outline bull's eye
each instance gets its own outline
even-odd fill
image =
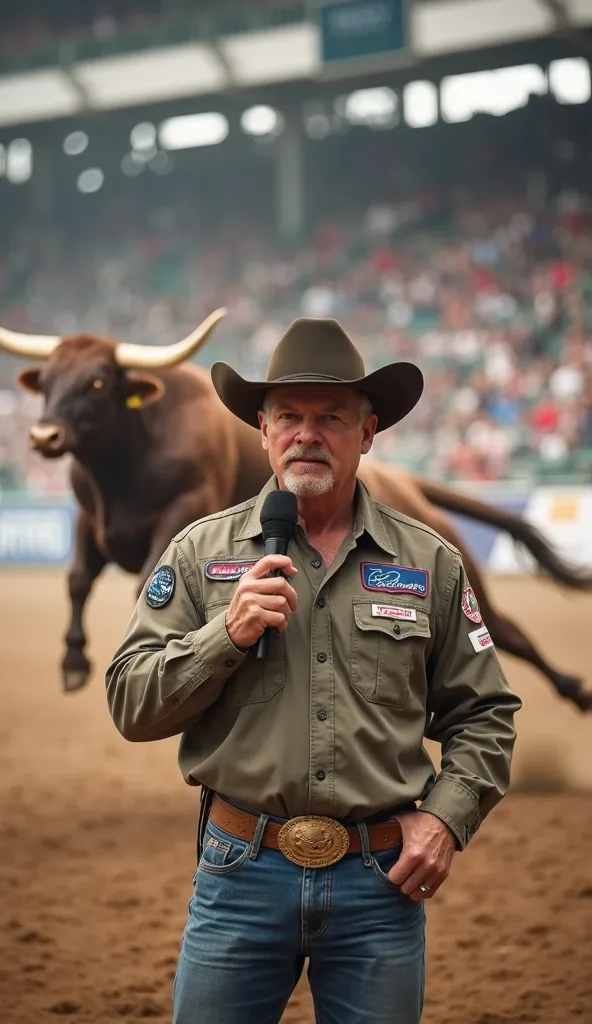
[[[95,379],[92,384],[92,387],[97,390],[102,389],[104,386],[104,382],[100,379]]]

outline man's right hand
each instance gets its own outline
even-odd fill
[[[287,628],[289,616],[297,607],[297,596],[294,589],[283,576],[268,577],[269,572],[280,569],[285,576],[292,577],[296,574],[297,570],[288,556],[278,555],[265,555],[253,567],[242,575],[226,613],[226,630],[233,644],[238,648],[248,648],[255,644],[266,628],[270,627],[281,631]]]

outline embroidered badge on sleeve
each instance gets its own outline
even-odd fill
[[[176,576],[174,571],[170,566],[164,565],[157,569],[152,578],[146,591],[146,601],[149,606],[156,609],[164,606],[170,601],[174,593],[176,581]]]
[[[469,633],[468,636],[475,651],[478,653],[487,648],[494,646],[493,641],[486,626],[482,625],[479,629]]]
[[[482,618],[476,597],[472,588],[468,587],[463,591],[462,598],[462,609],[466,617],[471,621],[475,623],[480,623]]]

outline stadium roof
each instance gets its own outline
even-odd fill
[[[67,116],[82,112],[120,108],[279,82],[353,75],[375,70],[418,65],[444,55],[557,34],[567,34],[592,25],[592,0],[424,0],[410,5],[406,14],[407,42],[397,50],[350,61],[338,61],[330,68],[323,62],[320,20],[309,3],[299,2],[267,12],[268,25],[250,30],[248,21],[216,19],[178,19],[173,23],[161,22],[133,38],[122,33],[108,43],[68,42],[44,55],[45,66],[0,75],[0,125],[20,124]],[[389,5],[397,0],[350,0],[351,7],[376,3]]]

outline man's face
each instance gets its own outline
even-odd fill
[[[288,386],[275,389],[269,393],[266,413],[259,413],[263,447],[268,451],[272,469],[283,487],[301,497],[311,497],[325,494],[354,480],[361,456],[370,450],[376,428],[377,418],[373,413],[361,420],[361,396],[352,389],[338,386],[311,385],[307,386]]]

